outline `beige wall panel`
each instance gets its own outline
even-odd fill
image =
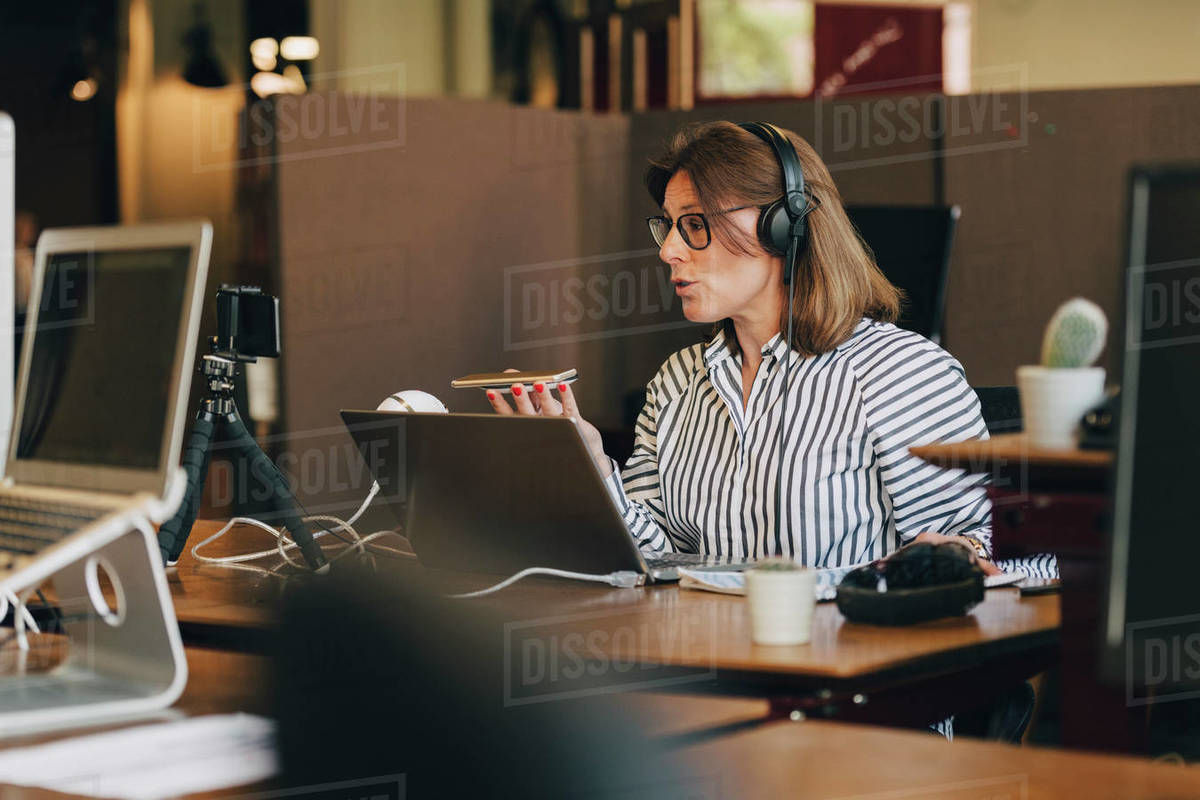
[[[1200,86],[1028,93],[1027,106],[1031,119],[1016,141],[1004,142],[1005,134],[995,134],[996,149],[953,156],[946,159],[947,198],[963,207],[948,296],[946,345],[964,364],[972,384],[1013,384],[1016,366],[1037,361],[1044,325],[1059,303],[1078,294],[1098,301],[1115,325],[1126,229],[1125,215],[1126,173],[1134,162],[1200,158]],[[1112,335],[1102,360],[1110,369],[1115,365],[1111,343],[1120,340]],[[1020,95],[1010,95],[1014,106],[1021,104]]]
[[[586,415],[603,428],[621,425],[625,395],[639,391],[668,354],[699,339],[704,330],[685,324],[642,221],[655,210],[641,183],[645,166],[681,122],[711,118],[762,119],[790,127],[820,144],[846,200],[855,203],[925,204],[934,201],[937,167],[932,136],[880,143],[870,131],[852,143],[833,126],[876,110],[853,99],[849,113],[807,103],[760,104],[626,117],[543,111],[488,102],[367,96],[369,116],[363,116],[361,95],[308,94],[288,137],[277,129],[282,295],[284,310],[283,407],[291,448],[325,451],[345,443],[336,409],[369,406],[403,387],[431,390],[457,411],[484,411],[483,397],[449,390],[453,376],[489,369],[576,366],[583,377],[577,387]],[[1057,303],[1078,293],[1096,299],[1111,315],[1115,311],[1124,234],[1124,175],[1132,162],[1200,157],[1200,86],[959,97],[950,101],[951,128],[943,141],[946,199],[963,207],[949,290],[946,347],[962,361],[974,385],[1011,384],[1016,366],[1036,359],[1042,327]],[[565,290],[571,281],[597,289],[593,295]]]
[[[581,270],[580,256],[604,255],[623,235],[627,120],[514,108],[501,103],[368,97],[378,124],[335,134],[333,126],[280,138],[278,159],[281,295],[284,316],[283,405],[290,447],[326,450],[346,435],[337,432],[339,407],[372,407],[392,392],[411,387],[431,391],[455,411],[486,411],[481,393],[450,390],[449,381],[460,374],[506,368],[578,367],[583,378],[578,386],[581,402],[594,411],[615,390],[602,379],[613,372],[602,340],[578,340],[584,329],[563,321],[549,325],[548,296]],[[321,102],[347,116],[362,96],[308,95],[296,103]],[[505,280],[510,281],[512,302],[505,304]],[[277,118],[300,109],[280,108]]]

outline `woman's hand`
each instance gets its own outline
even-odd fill
[[[600,433],[593,425],[582,418],[569,383],[559,383],[556,387],[541,383],[536,383],[531,387],[516,383],[511,388],[515,409],[504,399],[502,393],[492,390],[486,392],[487,397],[494,410],[501,415],[521,414],[526,415],[562,416],[574,419],[602,476],[606,477],[612,473],[611,461],[604,451]],[[555,398],[551,389],[557,389],[559,397]],[[510,368],[505,372],[518,372]]]
[[[1001,574],[1001,570],[996,565],[990,561],[980,558],[971,544],[961,537],[930,532],[926,532],[917,535],[910,544],[922,543],[935,544],[953,543],[965,548],[970,552],[973,559],[979,565],[986,575],[992,575]]]

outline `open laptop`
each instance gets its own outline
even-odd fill
[[[653,581],[678,580],[678,567],[734,569],[750,565],[727,557],[669,553],[649,559],[640,552],[601,477],[574,422],[567,418],[345,410],[340,413],[368,466],[420,561],[428,567],[508,575],[529,567],[547,567],[592,574],[632,570]]]
[[[0,491],[0,589],[33,586],[127,531],[134,514],[160,521],[177,506],[184,488],[178,466],[212,235],[211,225],[205,220],[144,225],[47,230],[40,238],[24,339],[11,441]]]

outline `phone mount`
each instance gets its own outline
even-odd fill
[[[238,411],[233,395],[239,363],[255,362],[259,357],[277,358],[280,354],[279,303],[277,298],[251,286],[221,285],[216,296],[217,334],[209,339],[210,352],[202,357],[200,367],[208,388],[208,396],[202,400],[183,454],[183,466],[187,476],[187,492],[176,514],[160,528],[158,537],[161,559],[168,566],[177,562],[195,521],[208,471],[213,441],[219,430],[236,460],[253,478],[265,482],[268,502],[281,518],[311,569],[320,574],[329,570],[328,562],[307,525],[284,477],[250,434]]]
[[[17,650],[15,669],[8,669],[0,682],[0,737],[67,727],[108,723],[139,717],[166,709],[181,695],[187,679],[187,664],[169,589],[150,520],[166,516],[155,512],[155,499],[138,508],[111,518],[85,534],[85,554],[60,567],[49,576],[65,642],[55,641],[48,646],[68,648],[64,661],[48,672],[28,673],[30,651]],[[24,608],[27,601],[46,579],[36,571],[36,562],[12,577],[18,600],[14,613],[17,640],[25,641]],[[177,504],[182,491],[174,492]],[[175,483],[182,487],[182,474]]]
[[[161,527],[158,537],[161,559],[167,566],[177,562],[195,521],[209,467],[213,440],[219,428],[223,428],[223,441],[227,442],[235,458],[257,479],[266,481],[270,503],[281,516],[285,527],[299,547],[310,568],[319,573],[328,572],[329,565],[311,530],[303,521],[299,508],[283,476],[250,434],[239,414],[233,395],[238,362],[251,359],[232,357],[220,348],[218,336],[209,340],[213,352],[202,357],[201,369],[209,389],[209,396],[203,399],[183,455],[183,466],[187,474],[187,493],[177,513]]]

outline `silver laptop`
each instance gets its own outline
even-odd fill
[[[48,230],[40,237],[21,357],[13,427],[0,493],[0,589],[31,587],[126,532],[135,513],[159,522],[177,506],[183,490],[178,467],[212,236],[211,226],[206,220],[125,226]]]
[[[652,556],[640,552],[572,420],[552,417],[342,410],[341,415],[376,481],[421,563],[434,568],[508,575],[529,567],[548,567],[599,575],[629,569],[652,581],[679,580],[678,568],[742,570],[753,562],[731,557],[681,553]]]

